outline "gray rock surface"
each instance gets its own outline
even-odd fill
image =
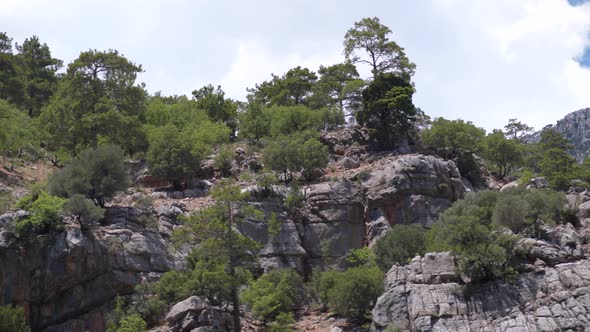
[[[467,191],[457,167],[453,161],[446,161],[438,157],[414,154],[383,159],[377,163],[367,177],[362,182],[362,186],[366,188],[367,204],[369,242],[371,243],[395,224],[411,224],[416,223],[425,226],[430,226],[435,222],[438,215],[452,204],[456,200],[462,198]]]
[[[62,233],[39,236],[24,248],[17,245],[16,241],[0,241],[0,304],[13,303],[23,305],[30,314],[33,331],[104,331],[105,312],[103,307],[111,302],[117,294],[121,295],[130,294],[138,283],[146,276],[154,273],[158,275],[173,268],[174,260],[167,243],[156,228],[145,226],[142,222],[143,218],[140,212],[132,208],[114,207],[108,209],[104,224],[83,232],[77,224],[70,223]],[[0,225],[0,239],[14,238],[10,230]]]
[[[201,331],[233,331],[233,321],[231,313],[227,310],[210,305],[208,301],[195,296],[192,296],[174,305],[166,316],[167,327],[160,331],[178,332]]]
[[[466,288],[459,283],[459,278],[456,274],[453,259],[449,253],[435,253],[416,258],[406,266],[393,266],[387,274],[385,282],[385,292],[378,300],[373,312],[372,331],[383,331],[390,327],[396,327],[403,331],[583,331],[587,331],[590,318],[590,260],[584,259],[548,266],[536,264],[530,272],[523,273],[511,284],[500,281],[489,282],[470,286]],[[569,230],[557,230],[560,235],[558,241],[573,235]],[[563,249],[560,244],[555,247]]]
[[[584,160],[584,158],[588,156],[588,150],[590,147],[590,108],[586,108],[568,114],[554,125],[548,125],[542,129],[552,128],[561,134],[572,143],[573,147],[571,154],[575,158],[580,162]],[[525,138],[527,142],[537,142],[540,140],[541,130]]]

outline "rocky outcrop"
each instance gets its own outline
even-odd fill
[[[590,147],[590,108],[586,108],[568,114],[554,125],[549,125],[543,128],[543,130],[553,128],[567,139],[568,139],[573,146],[571,153],[574,158],[581,162],[588,156],[588,150]],[[526,137],[526,142],[539,142],[542,130]]]
[[[210,331],[233,331],[233,321],[230,309],[213,306],[206,300],[195,296],[192,296],[174,305],[168,313],[165,319],[167,326],[158,329],[159,332],[184,332],[197,331],[201,332]]]
[[[368,238],[371,243],[390,229],[394,224],[411,224],[416,223],[428,227],[435,222],[439,214],[447,208],[456,200],[462,198],[468,190],[454,162],[431,156],[413,154],[387,158],[380,161],[362,180],[362,185],[367,191]]]
[[[583,241],[571,225],[554,228],[547,241],[524,239],[520,244],[526,244],[531,253],[531,263],[520,266],[523,271],[513,283],[497,281],[465,286],[457,274],[453,257],[448,253],[431,253],[415,258],[406,266],[393,266],[387,274],[385,282],[385,292],[378,300],[373,312],[372,331],[383,331],[390,327],[405,331],[585,331],[590,320],[590,261],[582,258]]]
[[[322,183],[308,187],[306,191],[306,203],[303,220],[303,245],[309,256],[309,265],[317,266],[323,263],[340,263],[349,250],[361,248],[364,243],[365,230],[364,219],[364,205],[365,199],[364,192],[359,185],[349,180]]]
[[[13,219],[0,226],[0,261],[2,265],[0,272],[0,304],[16,304],[23,305],[30,318],[33,331],[104,331],[105,311],[116,295],[130,294],[136,285],[144,280],[153,280],[174,267],[174,258],[168,247],[167,243],[156,227],[148,222],[150,217],[133,208],[121,207],[111,207],[107,211],[103,225],[83,231],[76,222],[68,220],[64,231],[53,234],[39,236],[24,246],[19,245],[9,226]]]

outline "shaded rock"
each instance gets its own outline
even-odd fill
[[[174,264],[173,257],[166,242],[157,230],[145,227],[139,220],[141,213],[133,208],[123,207],[109,207],[106,212],[103,226],[84,231],[74,224],[69,224],[63,232],[36,237],[22,250],[15,241],[0,247],[0,261],[2,265],[0,272],[0,305],[13,303],[23,305],[29,314],[33,331],[43,331],[46,327],[48,331],[85,330],[102,331],[92,328],[104,323],[98,322],[103,313],[86,314],[112,302],[116,295],[130,294],[136,285],[141,282],[145,274],[160,274],[173,268]],[[11,232],[2,226],[0,232],[3,238]]]

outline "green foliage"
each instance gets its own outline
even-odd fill
[[[378,267],[355,267],[339,273],[326,275],[329,278],[334,278],[332,287],[327,290],[328,307],[334,312],[345,317],[363,321],[370,320],[370,314],[378,297],[383,293],[383,281],[384,275]]]
[[[394,147],[402,140],[407,137],[408,132],[412,126],[416,115],[416,109],[412,101],[412,97],[414,92],[414,88],[407,79],[389,73],[385,73],[377,76],[362,93],[363,99],[363,108],[357,114],[356,118],[359,123],[368,127],[372,139],[379,147],[387,149]]]
[[[348,253],[346,259],[345,259],[348,267],[357,267],[361,266],[370,267],[376,265],[376,257],[374,253],[369,247],[364,247],[359,249],[351,249]]]
[[[173,183],[174,187],[181,188],[184,182],[194,176],[201,168],[201,162],[208,152],[209,148],[206,144],[199,140],[189,139],[196,135],[195,131],[189,128],[185,129],[181,132],[173,125],[167,125],[163,127],[155,129],[150,133],[149,138],[150,144],[147,156],[147,162],[151,172],[157,176],[161,176]]]
[[[41,44],[37,36],[33,36],[24,41],[22,45],[16,44],[16,48],[18,52],[16,58],[20,68],[19,72],[24,92],[23,108],[28,110],[29,116],[38,116],[42,107],[48,102],[50,97],[57,88],[58,77],[57,72],[63,65],[62,61],[51,57],[51,53],[47,44]]]
[[[235,135],[237,124],[237,115],[238,103],[230,99],[225,99],[225,93],[221,88],[221,86],[214,87],[210,84],[192,92],[193,97],[196,102],[197,108],[205,110],[209,118],[210,119],[215,122],[219,122],[225,124],[230,130],[232,139]]]
[[[235,155],[231,148],[232,147],[224,147],[219,150],[217,154],[214,158],[214,166],[221,171],[223,176],[227,176],[231,173],[232,163]]]
[[[294,182],[289,192],[285,198],[284,204],[288,211],[292,213],[300,209],[304,206],[305,202],[305,196],[301,193],[300,189],[296,183]]]
[[[49,192],[55,195],[63,197],[71,197],[77,194],[82,195],[92,200],[101,207],[104,207],[106,200],[110,199],[117,193],[121,191],[126,190],[129,184],[129,177],[125,169],[123,152],[119,147],[112,145],[102,145],[96,148],[90,148],[83,151],[67,165],[62,169],[54,173],[50,178],[48,188]]]
[[[509,123],[504,127],[505,129],[505,133],[506,137],[515,140],[519,140],[524,136],[530,133],[535,129],[531,127],[523,123],[522,123],[516,119],[509,119]]]
[[[514,139],[507,139],[504,133],[500,131],[495,131],[482,139],[481,144],[481,149],[485,158],[493,163],[497,169],[499,178],[503,178],[510,173],[515,166],[522,162],[523,152],[522,143]]]
[[[9,305],[0,306],[0,332],[30,332],[31,330],[28,325],[26,319],[23,308],[21,307],[14,307],[14,308]]]
[[[271,193],[272,189],[272,186],[278,184],[278,179],[275,174],[274,174],[270,172],[262,172],[258,174],[257,174],[255,178],[257,187],[263,194],[263,195],[267,196]]]
[[[269,113],[271,117],[270,130],[270,136],[277,137],[283,135],[287,135],[306,130],[317,130],[322,129],[324,124],[321,111],[311,109],[301,105],[296,106],[274,106],[269,109]]]
[[[267,108],[265,108],[261,103],[251,103],[247,105],[245,112],[244,112],[239,115],[239,133],[240,137],[258,142],[260,138],[270,135],[271,115]]]
[[[359,74],[355,66],[349,62],[338,64],[326,67],[321,66],[318,72],[321,76],[315,87],[314,92],[313,101],[319,105],[327,105],[330,107],[337,107],[337,109],[348,114],[355,114],[360,108],[362,101],[362,97],[361,92],[365,85],[364,80],[360,79]]]
[[[555,191],[537,189],[528,191],[521,188],[517,188],[500,192],[492,191],[484,191],[468,194],[464,200],[457,201],[439,217],[439,223],[435,224],[426,236],[426,251],[444,251],[451,250],[457,255],[458,269],[465,279],[474,282],[498,278],[512,279],[515,272],[513,268],[514,258],[517,254],[515,247],[517,237],[505,231],[502,227],[508,228],[514,232],[521,232],[534,221],[541,219],[548,223],[560,222],[561,211],[565,202],[564,195]]]
[[[173,236],[176,245],[189,244],[197,245],[191,254],[190,262],[194,271],[202,272],[202,285],[208,289],[198,291],[197,295],[204,293],[211,300],[223,301],[227,295],[233,306],[234,323],[239,331],[239,319],[240,313],[238,293],[238,286],[246,282],[249,274],[243,268],[248,266],[254,258],[251,253],[260,246],[254,241],[237,231],[240,223],[246,218],[262,219],[262,212],[254,209],[250,205],[243,204],[249,197],[248,193],[242,193],[240,187],[227,180],[221,180],[211,191],[211,195],[216,203],[212,206],[196,213],[186,220],[183,227],[175,229]]]
[[[290,326],[296,322],[294,318],[292,313],[280,312],[275,318],[273,322],[268,325],[269,332],[291,332],[295,330]]]
[[[37,121],[32,119],[5,100],[0,100],[0,154],[4,156],[23,157],[22,153],[24,149],[31,147],[35,147],[40,143],[42,136],[37,125]]]
[[[99,207],[92,201],[79,194],[75,194],[70,197],[65,205],[63,210],[65,214],[70,214],[76,217],[82,226],[85,227],[98,222],[104,217],[104,209]]]
[[[406,56],[403,48],[393,41],[390,41],[388,36],[393,32],[388,27],[380,23],[377,17],[371,18],[364,18],[354,24],[354,28],[349,29],[345,35],[344,44],[345,49],[344,51],[345,57],[353,63],[365,63],[370,65],[375,80],[379,74],[388,73],[392,73],[402,76],[405,80],[409,81],[415,70],[415,66]],[[362,57],[357,53],[360,51],[364,52],[367,57]]]
[[[473,123],[459,119],[457,120],[447,120],[440,116],[433,121],[429,129],[425,129],[422,133],[422,138],[425,144],[437,148],[449,148],[455,153],[459,150],[463,150],[471,152],[476,152],[482,139],[485,137],[485,130],[482,128],[476,127]]]
[[[306,140],[303,135],[298,135],[289,137],[281,137],[275,141],[268,144],[264,151],[263,160],[266,168],[278,172],[282,172],[284,176],[285,182],[292,178],[292,172],[301,172],[305,180],[310,181],[314,179],[316,172],[313,171],[317,168],[323,168],[327,166],[328,160],[328,153],[327,149],[320,141],[313,137]]]
[[[2,214],[6,212],[10,207],[12,203],[12,196],[10,192],[8,191],[0,190],[0,214]]]
[[[377,265],[384,271],[388,271],[393,264],[405,264],[411,259],[417,255],[423,255],[425,251],[425,232],[422,226],[413,224],[411,225],[396,225],[384,236],[377,241],[373,249],[375,253]]]
[[[49,195],[46,192],[42,192],[30,205],[28,209],[30,215],[26,218],[17,222],[16,225],[16,230],[19,238],[29,238],[33,235],[38,234],[44,234],[54,230],[58,230],[63,227],[61,218],[59,214],[66,202],[66,200],[59,197]]]
[[[255,281],[251,283],[247,289],[241,293],[241,297],[244,302],[257,318],[266,321],[273,321],[282,313],[288,313],[292,311],[296,303],[301,300],[300,291],[304,285],[302,279],[293,269],[284,269],[282,270],[274,270],[263,275]]]
[[[147,324],[139,314],[133,314],[131,315],[127,315],[121,318],[120,322],[120,326],[116,330],[116,332],[145,332],[147,329]]]
[[[309,104],[308,100],[312,93],[312,90],[317,79],[316,74],[308,69],[298,66],[287,71],[282,77],[272,74],[272,80],[264,82],[260,84],[256,84],[255,88],[247,90],[251,93],[248,97],[250,102],[261,103],[265,105],[278,105],[282,106],[303,105]]]
[[[139,118],[145,109],[146,93],[142,86],[134,85],[137,74],[142,71],[141,67],[134,64],[114,50],[103,52],[91,50],[82,53],[75,61],[69,64],[67,72],[60,81],[58,89],[41,113],[41,122],[52,137],[50,147],[55,150],[63,148],[75,155],[79,151],[90,146],[95,147],[101,142],[116,144],[120,146],[129,154],[147,149],[147,143],[145,135],[141,129]]]

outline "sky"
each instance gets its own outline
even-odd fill
[[[502,128],[510,118],[516,118],[539,129],[573,111],[590,106],[590,2],[582,0],[362,0],[293,0],[289,1],[263,0],[238,1],[210,0],[0,0],[0,29],[20,43],[34,34],[49,46],[53,56],[70,63],[83,51],[115,49],[145,69],[138,80],[145,83],[149,92],[161,91],[165,95],[186,94],[207,84],[220,85],[228,97],[244,101],[247,88],[270,78],[272,73],[281,75],[291,68],[301,66],[314,70],[344,61],[342,42],[347,30],[364,17],[377,17],[394,32],[390,37],[406,50],[408,57],[416,64],[414,104],[432,117],[461,118],[487,129]],[[369,69],[359,64],[361,74],[369,77]]]

